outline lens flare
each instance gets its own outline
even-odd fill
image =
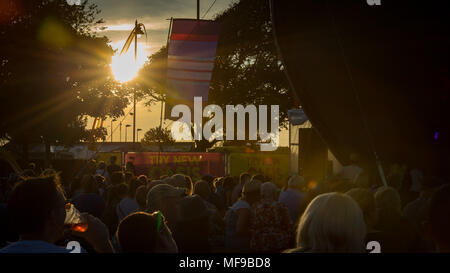
[[[117,54],[112,57],[111,69],[115,79],[120,82],[123,83],[133,80],[137,75],[141,67],[145,64],[147,56],[143,46],[138,47],[137,60],[134,59],[134,50],[130,49],[126,54],[121,55]]]

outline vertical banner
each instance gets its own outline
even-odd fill
[[[194,97],[202,97],[203,102],[207,101],[218,41],[219,36],[220,26],[218,22],[207,20],[183,19],[173,19],[168,49],[167,84],[167,90],[165,118],[171,119],[170,114],[172,107],[178,104],[184,104],[193,107]]]

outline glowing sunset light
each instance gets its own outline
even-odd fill
[[[126,54],[120,55],[118,51],[112,58],[112,62],[110,66],[111,66],[112,72],[116,80],[123,83],[133,80],[137,75],[140,69],[145,63],[147,58],[147,54],[144,46],[138,45],[137,59],[135,62],[134,55],[134,50],[130,49]],[[120,41],[117,45],[121,45]]]

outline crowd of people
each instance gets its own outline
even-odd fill
[[[196,181],[182,174],[154,178],[136,174],[132,163],[127,163],[123,169],[114,156],[109,163],[89,161],[71,181],[62,181],[56,170],[48,169],[38,173],[33,163],[23,173],[2,189],[0,204],[0,253],[66,253],[71,251],[65,247],[70,240],[79,242],[83,252],[92,253],[277,253],[332,252],[369,252],[366,246],[373,241],[379,243],[382,252],[450,252],[450,185],[434,177],[406,175],[401,183],[393,183],[389,186],[363,184],[363,171],[354,164],[346,167],[338,174],[318,183],[312,183],[298,174],[289,176],[284,185],[278,185],[263,175],[243,173],[238,177],[216,177],[206,174]],[[66,222],[67,210],[74,207],[80,212],[87,229],[83,230],[70,229]],[[410,185],[404,193],[405,185]]]

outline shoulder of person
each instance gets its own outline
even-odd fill
[[[294,248],[292,249],[288,249],[283,251],[282,253],[301,253],[303,252],[301,248]]]
[[[238,200],[232,207],[233,210],[238,210],[243,208],[250,209],[251,207],[246,201],[242,200]]]
[[[7,246],[2,249],[0,249],[0,253],[68,253],[71,251],[63,247],[57,246],[46,242],[40,241],[17,241]]]
[[[252,214],[250,212],[250,208],[240,208],[236,210],[237,215],[239,215],[240,217],[240,215],[244,216]]]

